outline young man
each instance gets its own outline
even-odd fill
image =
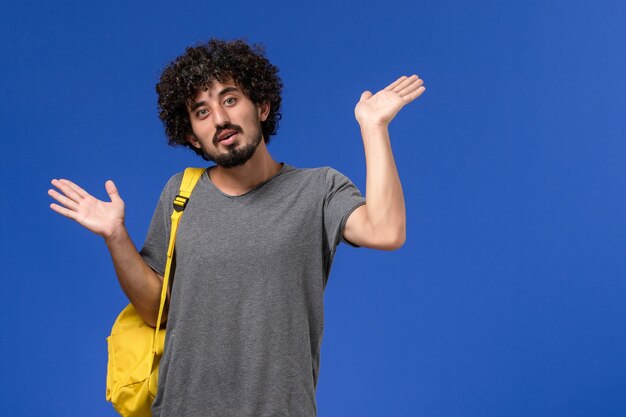
[[[188,49],[165,69],[157,86],[160,113],[170,144],[188,146],[200,156],[216,163],[200,178],[186,208],[177,235],[175,272],[169,300],[165,351],[160,363],[158,393],[153,405],[153,415],[164,417],[207,416],[316,416],[315,394],[318,377],[323,325],[323,293],[337,245],[341,240],[351,245],[390,250],[399,248],[405,240],[405,209],[401,185],[393,158],[387,126],[400,109],[424,93],[423,81],[416,76],[402,77],[377,94],[363,92],[354,112],[361,129],[367,164],[366,199],[348,179],[333,168],[300,169],[274,160],[266,147],[280,120],[281,88],[278,71],[263,55],[262,50],[240,41],[227,42],[216,40]],[[167,183],[158,202],[143,249],[137,252],[124,225],[124,204],[111,180],[104,184],[112,202],[98,201],[70,180],[51,181],[62,193],[52,190],[48,193],[64,207],[52,203],[51,208],[105,238],[122,288],[139,313],[152,326],[156,322],[168,240],[173,199],[177,195],[183,173],[176,174]]]

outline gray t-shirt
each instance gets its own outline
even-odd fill
[[[164,353],[160,365],[158,392],[152,409],[154,417],[312,417],[316,415],[315,395],[320,365],[320,350],[323,333],[323,294],[337,245],[344,240],[342,235],[347,217],[366,200],[349,179],[330,167],[302,169],[284,163],[282,169],[272,178],[243,195],[230,196],[220,191],[204,172],[194,190],[179,225],[175,254],[175,266]],[[178,173],[169,180],[162,193],[155,211],[141,255],[147,264],[160,274],[164,273],[173,199],[178,193],[183,173]]]

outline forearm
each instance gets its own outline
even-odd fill
[[[367,215],[373,233],[386,241],[400,246],[404,243],[406,236],[406,216],[404,198],[401,183],[393,155],[387,126],[361,124],[361,128],[366,160],[366,205]]]
[[[154,326],[157,320],[162,286],[162,277],[150,268],[144,261],[131,240],[126,228],[122,227],[118,232],[104,239],[109,250],[120,285],[122,289],[137,311],[148,324]],[[164,319],[167,311],[164,311]]]

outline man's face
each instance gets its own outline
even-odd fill
[[[231,79],[221,83],[215,80],[208,91],[200,91],[188,108],[188,112],[193,132],[187,139],[194,147],[202,149],[206,158],[225,168],[229,168],[241,165],[248,161],[254,154],[259,144],[263,140],[261,122],[265,120],[269,113],[269,105],[255,105]]]

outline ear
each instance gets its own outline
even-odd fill
[[[267,103],[259,104],[257,106],[259,117],[259,118],[262,122],[266,120],[269,114],[270,110],[270,104],[268,101]]]
[[[196,135],[191,134],[186,136],[186,140],[194,147],[196,148],[200,148],[201,146],[200,142],[198,140],[195,136]]]

